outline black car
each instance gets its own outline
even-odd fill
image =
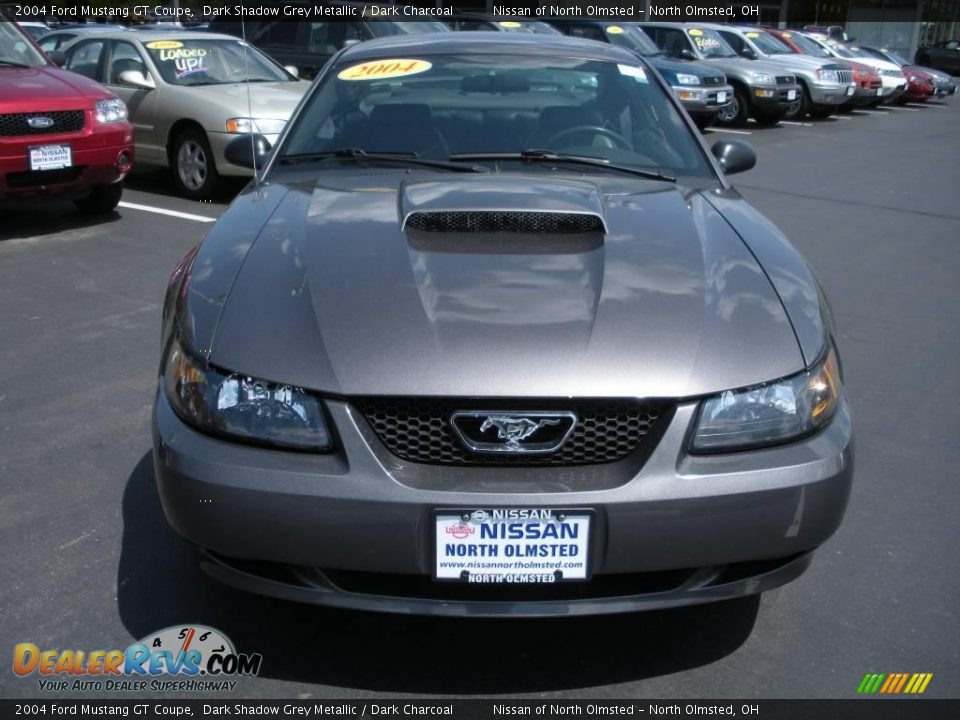
[[[960,74],[960,39],[955,39],[928,46],[920,47],[914,57],[917,65],[930,67],[956,75]]]
[[[242,37],[283,65],[296,67],[300,78],[312,79],[336,51],[348,45],[375,38],[397,35],[451,31],[447,25],[438,21],[421,20],[399,21],[365,17],[360,21],[336,19],[323,22],[299,22],[282,19],[255,21],[213,20],[209,25],[209,31]],[[360,17],[361,3],[332,2],[328,0],[313,2],[294,2],[285,4],[329,8],[332,14],[336,9],[352,7],[358,9],[354,17]]]

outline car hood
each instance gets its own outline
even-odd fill
[[[93,106],[93,99],[113,96],[104,87],[85,77],[55,68],[47,67],[25,68],[0,68],[0,113],[12,112],[86,109]]]
[[[811,71],[824,68],[830,66],[836,67],[838,64],[836,60],[831,59],[819,58],[797,54],[786,54],[782,55],[763,55],[764,62],[771,63],[780,67],[780,68],[793,69],[797,71]]]
[[[679,73],[693,75],[699,77],[714,77],[724,74],[717,69],[698,61],[694,61],[676,58],[669,58],[663,54],[651,57],[644,58],[659,71],[663,74],[668,74],[673,78]]]
[[[232,206],[201,248],[194,297],[215,298],[228,286],[208,359],[216,366],[257,377],[344,395],[689,397],[757,383],[795,373],[804,367],[803,355],[782,302],[753,254],[703,192],[657,183],[534,176],[454,176],[371,169],[367,173],[326,171],[319,181],[289,182],[285,196],[278,201],[274,184],[269,218],[244,257],[232,228],[247,228],[264,214],[243,200]],[[577,236],[416,231],[403,221],[418,212],[456,213],[463,210],[597,214],[607,232]],[[219,275],[220,289],[202,285],[204,269],[227,265],[237,270]],[[745,201],[726,199],[747,216],[758,215]]]
[[[241,116],[246,117],[251,115],[254,117],[288,119],[311,84],[305,81],[289,82],[280,82],[270,83],[250,83],[248,99],[248,86],[243,83],[194,87],[169,86],[174,92],[175,102],[198,103],[203,107],[205,115],[210,115],[213,108],[219,108],[216,114],[225,117]]]
[[[705,58],[700,61],[708,65],[716,67],[729,75],[735,76],[740,75],[746,71],[751,71],[775,75],[783,72],[783,66],[770,63],[765,60],[750,60],[738,56],[727,58]]]

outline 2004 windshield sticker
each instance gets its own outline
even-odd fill
[[[177,79],[182,78],[195,73],[206,72],[207,68],[204,63],[204,59],[208,54],[208,50],[201,47],[183,47],[182,43],[174,41],[159,41],[147,44],[148,49],[157,50],[157,57],[160,62],[170,62],[174,63]]]
[[[369,81],[404,77],[424,72],[432,68],[432,63],[424,60],[401,58],[369,61],[351,66],[341,71],[337,76],[340,80],[355,81]]]

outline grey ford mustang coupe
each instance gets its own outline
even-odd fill
[[[259,165],[260,174],[173,272],[164,307],[160,377],[153,422],[155,471],[162,505],[173,528],[200,549],[202,566],[214,578],[243,589],[309,603],[402,613],[525,616],[622,612],[719,600],[765,591],[798,577],[842,521],[853,471],[852,428],[827,303],[807,264],[779,231],[731,188],[724,176],[753,166],[753,151],[737,141],[720,141],[709,150],[658,73],[626,49],[564,37],[477,33],[388,38],[346,48],[321,73],[270,154],[263,138],[247,136],[228,147],[234,162]]]

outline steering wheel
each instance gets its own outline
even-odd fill
[[[556,133],[544,142],[546,146],[551,147],[562,138],[579,133],[590,132],[596,135],[605,137],[613,141],[619,149],[628,150],[633,149],[630,141],[621,134],[613,130],[601,126],[589,125],[579,125],[562,130]]]

